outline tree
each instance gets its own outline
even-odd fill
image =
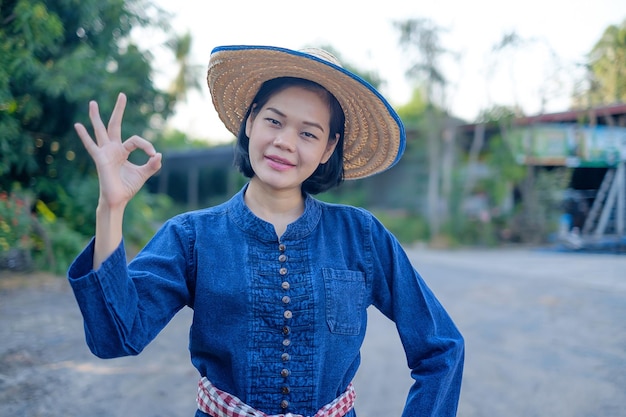
[[[600,39],[594,46],[588,56],[588,63],[587,67],[591,72],[590,77],[591,81],[588,92],[591,105],[604,104],[610,104],[618,102],[626,102],[626,18],[620,26],[612,25],[607,28]]]
[[[425,90],[427,130],[429,172],[428,177],[428,207],[427,211],[431,236],[436,237],[440,231],[440,227],[446,216],[445,209],[442,217],[441,202],[441,139],[444,128],[444,122],[445,112],[439,109],[445,108],[445,89],[447,82],[441,67],[441,59],[443,55],[449,52],[442,48],[440,38],[441,28],[429,19],[410,19],[405,21],[395,22],[394,26],[400,31],[399,43],[409,55],[410,66],[407,72],[407,77],[421,83]]]
[[[130,97],[124,120],[124,131],[127,135],[145,132],[150,123],[168,116],[173,100],[169,95],[156,89],[151,80],[151,55],[138,47],[132,40],[131,31],[138,27],[154,26],[167,31],[163,13],[143,0],[86,0],[78,2],[71,0],[5,0],[0,5],[0,189],[9,190],[16,185],[28,189],[55,209],[59,202],[57,196],[62,192],[70,194],[72,181],[94,173],[94,167],[73,129],[73,124],[78,121],[88,124],[87,104],[90,99],[98,100],[104,118],[108,117],[118,93],[122,90]]]
[[[178,65],[178,71],[176,76],[169,89],[170,94],[178,100],[185,100],[190,89],[201,90],[200,75],[200,66],[192,64],[189,59],[191,51],[192,38],[189,32],[181,36],[176,36],[166,43],[174,53],[175,58]]]
[[[410,56],[410,66],[406,73],[408,78],[423,83],[425,90],[425,97],[429,105],[438,105],[443,108],[445,100],[445,88],[447,84],[441,65],[441,59],[443,55],[450,52],[441,47],[440,33],[444,30],[429,19],[408,19],[410,20],[394,22],[394,26],[400,31],[399,43]]]
[[[518,114],[522,113],[520,98],[520,94],[526,94],[528,99],[540,101],[540,112],[543,112],[548,102],[562,94],[565,75],[570,73],[557,53],[546,39],[541,37],[533,37],[527,38],[520,36],[515,30],[504,33],[499,41],[493,45],[486,61],[486,82],[488,86],[493,84],[497,79],[499,75],[508,74],[513,100],[512,106],[519,110]],[[518,86],[523,84],[522,80],[534,71],[541,71],[542,80],[536,90],[519,90]],[[521,61],[526,62],[530,59],[534,59],[531,72],[528,68],[517,64]],[[492,89],[488,87],[486,91],[489,99],[489,106],[493,105],[490,95]]]
[[[99,103],[103,119],[108,119],[119,91],[125,92],[130,100],[124,118],[123,135],[140,134],[150,138],[151,128],[160,125],[171,112],[176,98],[154,87],[152,80],[151,54],[143,50],[132,39],[137,30],[152,29],[168,35],[167,15],[146,0],[2,0],[0,4],[0,192],[18,192],[27,195],[40,214],[34,238],[41,238],[45,243],[33,250],[39,255],[44,250],[46,259],[53,259],[57,265],[47,262],[42,267],[61,272],[81,248],[84,236],[92,234],[98,191],[95,167],[76,134],[73,126],[76,121],[88,125],[88,101],[93,99]],[[141,244],[145,240],[159,205],[145,191],[133,199],[126,216],[128,245]],[[135,161],[139,155],[131,154]]]

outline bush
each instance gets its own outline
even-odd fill
[[[32,244],[30,239],[32,226],[31,206],[28,198],[25,194],[0,192],[0,255],[4,255],[13,249],[30,250]]]
[[[31,236],[32,232],[33,216],[31,212],[30,196],[26,193],[22,192],[0,192],[0,269],[16,271],[25,271],[32,268],[31,250],[33,245]]]
[[[378,211],[373,213],[397,239],[401,244],[412,244],[420,241],[424,241],[428,239],[428,226],[425,220],[421,217],[414,214],[404,212]]]
[[[37,224],[34,239],[35,244],[33,250],[33,256],[35,269],[51,272],[58,275],[65,275],[70,264],[85,246],[88,242],[89,238],[71,229],[63,219],[57,219],[51,222],[41,218]]]
[[[152,194],[142,189],[137,195],[135,195],[126,208],[123,227],[125,242],[129,248],[134,247],[139,248],[144,246],[163,222],[173,214],[174,208],[173,200],[166,195],[160,194]]]

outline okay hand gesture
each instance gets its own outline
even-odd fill
[[[127,99],[124,94],[120,93],[109,121],[108,126],[105,126],[100,116],[98,105],[94,100],[89,103],[89,115],[95,135],[95,141],[90,135],[84,125],[76,123],[75,128],[86,149],[95,163],[98,174],[100,190],[100,198],[99,205],[109,208],[119,208],[124,207],[152,175],[160,169],[162,155],[156,152],[152,144],[144,138],[135,135],[122,142],[121,135],[121,126]],[[141,165],[132,164],[128,159],[132,151],[140,149],[150,157],[145,164]]]

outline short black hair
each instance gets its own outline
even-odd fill
[[[321,93],[326,97],[330,112],[330,119],[329,140],[337,140],[337,144],[331,156],[327,162],[319,165],[312,175],[302,183],[302,192],[313,194],[320,193],[340,184],[344,180],[343,159],[343,152],[345,117],[343,110],[334,96],[319,84],[309,80],[292,77],[281,77],[264,82],[260,88],[248,109],[239,129],[234,156],[234,165],[245,177],[252,178],[255,174],[250,163],[249,152],[249,138],[245,133],[247,118],[254,112],[258,112],[269,100],[274,95],[290,87],[300,87],[314,92]],[[340,138],[335,138],[338,133]]]

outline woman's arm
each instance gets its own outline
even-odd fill
[[[98,174],[100,194],[96,214],[96,223],[93,267],[96,271],[105,259],[112,254],[119,245],[122,239],[122,222],[125,209],[127,204],[149,178],[161,168],[161,154],[156,152],[152,144],[148,141],[136,135],[123,142],[121,136],[121,128],[123,116],[127,100],[124,94],[120,93],[108,124],[106,127],[100,116],[98,105],[94,100],[89,103],[89,115],[94,131],[95,141],[90,135],[84,125],[76,123],[75,128],[87,151],[95,162]],[[138,149],[143,151],[150,157],[144,165],[133,165],[128,159],[130,153]]]
[[[464,360],[464,342],[463,337],[442,305],[413,266],[398,241],[376,221],[371,243],[374,248],[373,265],[373,303],[382,313],[395,322],[405,352],[412,377],[415,381],[409,393],[402,417],[424,416],[449,417],[456,416],[459,398]]]

